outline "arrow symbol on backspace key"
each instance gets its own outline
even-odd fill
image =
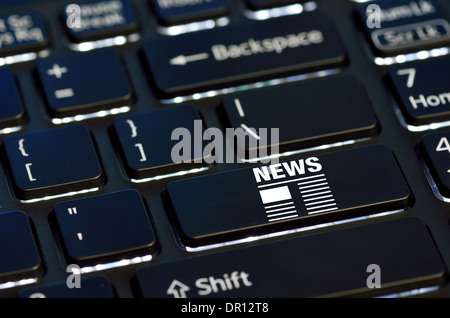
[[[203,60],[210,58],[208,53],[198,53],[200,54],[188,55],[190,56],[180,55],[172,59],[168,62],[172,65],[180,65],[182,66],[188,64],[186,63]]]

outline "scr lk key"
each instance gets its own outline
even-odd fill
[[[377,55],[385,56],[418,51],[422,49],[429,49],[446,45],[450,42],[450,25],[445,16],[444,12],[436,0],[391,0],[387,1],[372,1],[368,3],[362,3],[358,5],[358,11],[361,23]]]

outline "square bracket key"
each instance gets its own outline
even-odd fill
[[[25,201],[57,196],[84,190],[92,190],[98,188],[103,182],[103,172],[92,140],[88,129],[83,125],[73,125],[52,129],[8,136],[3,140],[9,165],[15,193],[18,198]]]
[[[186,104],[164,109],[155,110],[116,117],[114,123],[114,128],[120,148],[126,172],[132,180],[140,182],[155,178],[159,178],[179,172],[184,172],[200,168],[207,168],[213,159],[211,150],[205,149],[207,141],[203,139],[204,130],[200,116],[194,106]],[[192,137],[192,142],[186,141],[187,137]]]

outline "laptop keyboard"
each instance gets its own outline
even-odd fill
[[[450,61],[450,2],[443,0],[391,0],[369,1],[333,0],[300,1],[284,0],[246,0],[174,1],[170,0],[8,1],[0,2],[0,134],[2,151],[0,185],[0,296],[26,298],[76,297],[227,298],[366,297],[449,297],[447,265],[450,261],[450,113],[449,71]]]

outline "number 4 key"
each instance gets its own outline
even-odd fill
[[[445,131],[443,132],[428,134],[422,137],[421,144],[423,155],[434,181],[443,197],[450,198],[450,131]]]

